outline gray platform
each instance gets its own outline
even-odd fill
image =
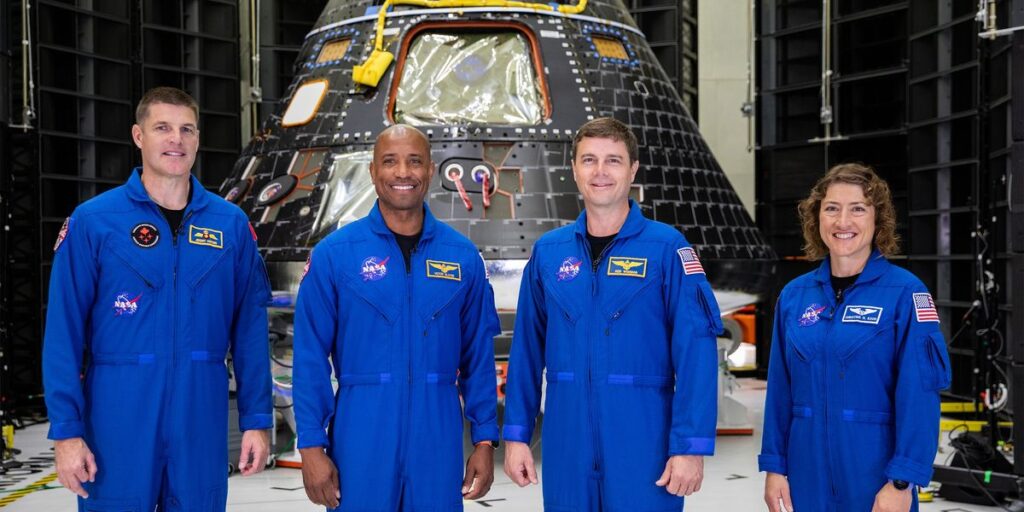
[[[702,492],[687,500],[686,511],[712,511],[751,512],[767,510],[762,501],[763,475],[756,472],[756,456],[760,447],[760,425],[762,420],[765,382],[741,379],[742,389],[734,396],[751,408],[752,419],[757,429],[752,437],[719,437],[716,456],[707,460]],[[233,476],[229,481],[228,512],[311,512],[324,510],[307,502],[302,486],[300,470],[277,468],[252,477]],[[11,482],[13,477],[0,478],[0,507],[6,512],[76,512],[74,497],[54,481],[44,489],[31,492],[4,507],[2,499],[14,497],[22,489],[51,473],[53,467],[41,463],[38,472],[21,478],[20,482]],[[496,481],[483,503],[466,502],[466,512],[474,510],[500,512],[537,512],[542,510],[540,486],[519,489],[501,472],[502,460],[500,450],[496,462]],[[46,425],[38,425],[17,432],[16,444],[23,452],[19,459],[26,461],[34,456],[53,457],[49,442],[45,439]],[[921,512],[971,512],[996,511],[1000,509],[953,503],[937,499],[934,503],[922,504]],[[950,452],[938,453],[938,460],[944,460]]]

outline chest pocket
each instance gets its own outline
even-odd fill
[[[552,313],[552,306],[561,318],[570,325],[575,325],[580,317],[580,307],[578,302],[574,302],[564,297],[561,291],[549,287],[544,289],[545,296],[552,300],[548,300],[548,315]]]
[[[870,349],[874,346],[881,348],[886,348],[890,351],[894,349],[892,332],[893,327],[891,323],[877,326],[860,325],[840,324],[845,327],[841,330],[834,330],[834,340],[838,343],[837,354],[840,359],[844,361],[851,359],[861,351]],[[884,335],[888,332],[889,336]]]
[[[191,271],[192,277],[188,280],[188,284],[193,294],[194,295],[208,279],[219,271],[223,269],[223,265],[230,261],[229,253],[232,253],[232,246],[227,246],[208,257],[202,260],[196,265],[195,270]],[[233,275],[228,277],[233,280]]]
[[[786,328],[786,340],[787,344],[791,349],[792,354],[800,361],[809,362],[815,359],[818,354],[817,340],[824,339],[825,335],[824,330],[820,327],[814,328],[814,332],[803,332],[799,329],[791,328]]]
[[[109,248],[110,252],[114,254],[119,263],[149,288],[153,290],[161,288],[163,284],[163,280],[160,273],[150,266],[145,259],[141,258],[136,255],[128,248],[116,243],[110,243]]]
[[[646,276],[641,279],[630,277],[606,276],[602,284],[610,288],[601,310],[608,318],[617,319],[623,315],[632,307],[643,307],[648,303],[638,300],[643,294],[655,291],[660,287],[654,285],[660,282],[660,276],[657,269],[652,265],[648,265]]]
[[[424,323],[433,321],[451,309],[464,301],[458,300],[462,295],[466,285],[464,281],[455,282],[439,280],[426,278],[425,292],[421,294],[419,301],[423,304],[417,310],[422,312]]]
[[[549,316],[554,312],[561,318],[571,325],[575,325],[580,316],[580,302],[568,299],[574,294],[589,293],[586,289],[586,277],[581,275],[568,282],[561,282],[553,277],[555,269],[546,269],[541,281]]]
[[[383,293],[383,289],[382,282],[374,281],[365,282],[354,279],[342,273],[341,280],[345,290],[352,292],[364,306],[367,306],[381,316],[389,324],[393,323],[398,311],[393,304],[394,297],[389,297]],[[342,303],[348,302],[348,298],[343,296],[339,298]]]

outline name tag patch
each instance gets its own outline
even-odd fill
[[[842,322],[847,323],[860,323],[876,325],[879,323],[883,310],[881,307],[857,305],[849,305],[845,307]]]
[[[211,247],[219,249],[223,249],[223,231],[190,225],[189,234],[189,241],[191,244]]]
[[[617,257],[610,257],[607,271],[607,275],[612,276],[624,276],[644,278],[646,274],[647,258]]]
[[[446,279],[457,281],[461,281],[461,267],[459,263],[431,260],[427,260],[427,277],[433,278]]]

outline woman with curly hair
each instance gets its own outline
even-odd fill
[[[939,391],[950,384],[948,356],[935,305],[924,284],[917,277],[887,260],[899,250],[895,213],[888,185],[869,167],[859,164],[842,164],[829,169],[799,206],[807,258],[822,261],[818,269],[793,280],[782,290],[776,307],[759,469],[766,472],[765,499],[770,511],[862,512],[917,511],[916,485],[928,485],[937,446],[940,407]]]

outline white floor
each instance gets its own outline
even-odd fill
[[[760,425],[763,412],[764,382],[741,379],[743,388],[734,396],[750,408],[751,418],[758,427],[753,437],[719,437],[716,456],[707,460],[702,492],[687,500],[686,511],[710,511],[751,512],[767,510],[761,499],[764,476],[756,472],[756,456],[760,447]],[[12,512],[75,512],[76,508],[74,497],[54,481],[24,495],[20,492],[53,472],[50,444],[45,438],[46,425],[38,425],[16,432],[15,446],[23,451],[18,460],[32,463],[33,468],[0,475],[0,509]],[[300,470],[276,468],[251,477],[231,477],[227,511],[235,512],[299,512],[324,510],[307,502],[302,486]],[[495,482],[489,494],[479,502],[466,502],[467,512],[475,510],[501,512],[537,512],[542,510],[540,487],[534,486],[520,490],[501,471],[502,464],[500,451],[496,461]],[[921,512],[975,512],[1000,510],[996,508],[947,502],[937,497],[933,503],[922,504]]]

